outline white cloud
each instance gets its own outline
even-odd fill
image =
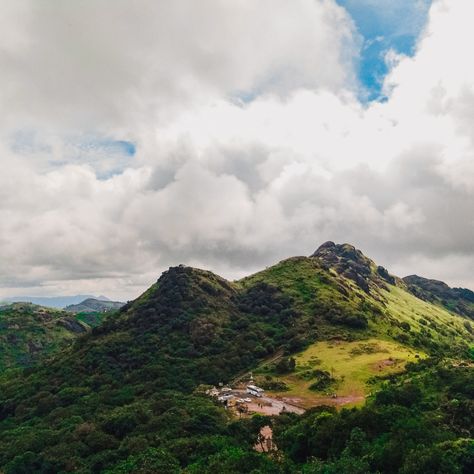
[[[22,0],[17,4],[8,0],[3,0],[4,15],[0,56],[0,104],[10,113],[2,118],[3,123],[13,127],[48,125],[54,130],[60,125],[101,131],[116,126],[127,132],[134,131],[130,123],[167,120],[184,107],[200,104],[222,94],[251,94],[264,90],[285,94],[297,87],[313,88],[323,86],[336,90],[350,79],[352,72],[348,65],[353,59],[352,25],[347,15],[331,1],[296,0],[290,4],[283,0],[236,0],[166,1],[86,0],[79,2],[66,2]]]
[[[397,57],[386,80],[388,102],[360,105],[353,69],[359,43],[348,15],[332,1],[178,1],[106,2],[3,2],[8,8],[0,51],[0,102],[2,106],[0,153],[0,281],[5,295],[26,286],[30,291],[104,293],[121,298],[135,296],[167,266],[183,262],[208,267],[232,277],[253,271],[286,256],[311,253],[318,244],[327,239],[352,242],[399,274],[427,271],[427,275],[474,287],[469,262],[474,263],[474,187],[472,116],[473,112],[474,60],[460,53],[473,35],[468,21],[474,8],[469,1],[435,2],[414,58]],[[135,141],[138,153],[133,158],[74,148],[70,137],[88,137],[92,133]],[[12,135],[33,129],[34,140],[28,149],[12,146]]]

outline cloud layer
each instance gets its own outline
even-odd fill
[[[0,138],[0,296],[31,291],[46,294],[65,292],[107,293],[114,297],[131,298],[153,281],[166,266],[183,262],[213,269],[234,278],[291,255],[310,254],[323,240],[350,241],[400,275],[417,272],[474,288],[474,129],[474,60],[462,52],[474,35],[469,23],[474,8],[468,0],[436,1],[430,11],[429,19],[412,58],[389,53],[390,71],[384,85],[388,101],[361,105],[355,72],[361,40],[348,14],[331,0],[261,1],[142,1],[134,2],[87,1],[78,3],[2,1],[5,13],[0,29],[0,103],[2,107]],[[83,146],[88,143],[113,143],[118,140],[134,142],[136,153],[122,153],[119,146]]]

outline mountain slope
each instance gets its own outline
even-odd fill
[[[290,356],[327,340],[364,341],[375,338],[402,345],[405,351],[417,350],[438,356],[467,357],[472,336],[464,324],[466,319],[408,294],[404,283],[376,265],[351,246],[327,243],[312,256],[291,258],[261,272],[236,282],[230,282],[210,272],[182,266],[169,268],[152,287],[136,300],[124,306],[114,318],[109,318],[45,364],[12,377],[6,376],[0,383],[0,464],[5,472],[181,472],[250,472],[253,468],[266,472],[281,472],[268,459],[251,451],[260,426],[258,419],[239,422],[229,420],[229,413],[195,392],[199,385],[226,382],[241,372],[258,367],[261,361],[280,352]]]
[[[306,325],[305,339],[326,338],[337,336],[350,339],[377,336],[394,340],[414,348],[439,353],[444,351],[452,353],[457,350],[463,353],[468,342],[473,340],[471,323],[465,317],[419,299],[409,292],[403,280],[390,274],[349,244],[338,245],[330,242],[324,244],[310,257],[299,257],[287,259],[261,272],[243,279],[239,283],[242,287],[252,286],[259,282],[275,286],[293,299],[295,305],[303,316],[300,324]]]
[[[239,294],[234,285],[208,272],[178,266],[165,272],[156,284],[134,302],[125,306],[117,317],[106,320],[104,324],[78,340],[75,345],[41,368],[4,380],[0,387],[0,463],[7,473],[19,471],[19,466],[26,472],[34,466],[50,471],[100,472],[151,446],[165,447],[186,464],[193,460],[187,452],[195,450],[206,435],[210,451],[218,449],[229,435],[225,413],[208,399],[192,395],[193,390],[199,383],[216,383],[227,380],[239,370],[250,367],[286,341],[284,325],[266,323],[260,318],[238,311]]]
[[[441,281],[423,278],[416,275],[413,275],[402,278],[407,285],[410,292],[414,295],[423,300],[442,306],[448,310],[468,317],[474,320],[474,292],[468,289],[462,288],[451,288],[445,283]]]
[[[53,353],[65,345],[69,344],[80,335],[91,329],[90,325],[64,312],[27,303],[13,303],[13,304],[0,307],[0,369],[31,366],[43,357]]]

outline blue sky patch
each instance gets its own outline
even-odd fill
[[[392,49],[399,53],[410,55],[414,53],[416,42],[426,22],[431,0],[336,0],[338,4],[344,7],[352,17],[360,34],[364,40],[358,71],[359,79],[366,90],[367,100],[381,100],[382,87],[384,78],[388,71],[385,56],[388,51]]]
[[[124,140],[117,140],[101,137],[86,136],[66,137],[65,143],[77,150],[81,152],[94,152],[103,153],[107,155],[121,155],[127,157],[133,157],[136,153],[136,145],[132,142]],[[26,129],[21,129],[12,134],[10,140],[10,147],[14,152],[28,154],[26,153],[52,152],[51,144],[34,130]]]
[[[25,155],[38,155],[49,156],[48,163],[52,166],[62,166],[68,163],[75,163],[86,164],[92,167],[99,179],[107,179],[114,175],[122,173],[125,168],[129,166],[136,153],[136,146],[133,142],[125,140],[117,140],[107,137],[88,134],[82,134],[74,136],[64,136],[60,137],[42,136],[39,132],[28,129],[21,129],[11,134],[9,145],[13,152]],[[53,144],[58,137],[62,140],[61,160],[54,154]]]
[[[75,144],[77,147],[83,150],[94,150],[102,152],[106,154],[114,154],[123,155],[131,157],[135,155],[136,151],[136,147],[134,143],[128,141],[120,140],[115,140],[104,138],[95,138],[91,139],[85,139]]]

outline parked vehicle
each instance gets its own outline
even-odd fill
[[[262,397],[264,392],[264,389],[261,388],[254,385],[248,385],[246,391],[246,393],[250,394],[256,397]]]

